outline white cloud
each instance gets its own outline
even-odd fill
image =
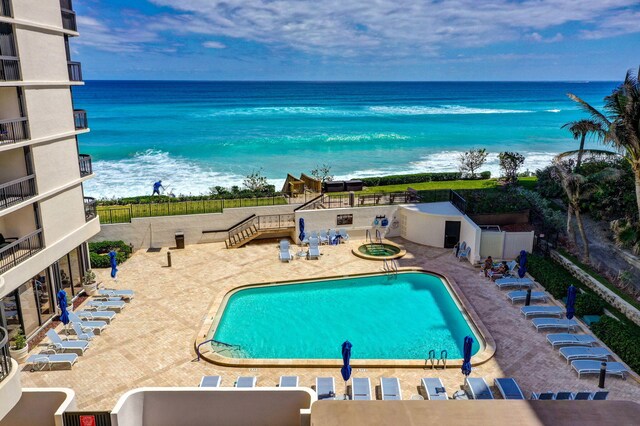
[[[89,16],[79,15],[77,19],[78,28],[82,36],[73,42],[79,45],[89,46],[96,49],[110,52],[125,53],[134,53],[144,51],[144,44],[156,41],[160,39],[156,32],[148,30],[144,27],[133,24],[123,28],[114,27]]]
[[[222,43],[215,41],[207,41],[202,43],[202,46],[206,48],[217,49],[222,49],[227,48],[225,47],[227,46]]]
[[[553,43],[562,41],[565,37],[560,33],[556,33],[554,36],[550,37],[545,37],[541,35],[541,34],[537,32],[532,33],[525,36],[525,39],[529,40],[533,42],[542,43]]]

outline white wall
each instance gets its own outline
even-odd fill
[[[0,381],[0,423],[4,426],[5,422],[1,420],[13,409],[20,399],[21,393],[22,391],[20,377],[20,366],[15,360],[10,359],[12,366],[9,374],[4,380]]]
[[[28,205],[18,210],[0,217],[0,232],[7,238],[13,237],[20,238],[29,234],[37,229],[36,226],[34,211],[32,205]]]
[[[25,28],[15,27],[15,38],[18,49],[22,79],[25,81],[31,81],[60,82],[69,81],[69,77],[64,42],[64,38],[62,34],[54,34],[46,32],[35,31],[31,28]],[[61,27],[61,15],[59,3],[57,0],[58,6],[57,16]],[[39,5],[33,10],[40,9]],[[50,0],[37,0],[47,2]]]
[[[12,10],[15,19],[19,19],[50,26],[62,27],[62,21],[61,17],[60,4],[59,0],[12,0]]]
[[[227,237],[227,233],[223,232],[203,234],[203,231],[226,229],[234,225],[253,214],[260,215],[283,214],[292,213],[297,204],[235,208],[227,208],[221,213],[189,215],[164,216],[144,218],[133,218],[131,223],[107,224],[101,226],[101,231],[90,241],[121,240],[133,244],[135,249],[154,247],[175,247],[175,232],[185,232],[185,244],[193,244],[224,241]]]
[[[86,218],[84,210],[84,204],[81,185],[77,185],[39,203],[40,209],[41,222],[46,243],[48,244],[62,239],[86,223]]]
[[[75,131],[71,94],[69,88],[49,88],[31,87],[24,90],[24,95],[26,111],[28,117],[31,136],[32,139],[40,138],[59,134],[63,134]]]
[[[492,231],[482,231],[481,237],[481,241],[480,254],[481,258],[485,259],[489,256],[496,260],[502,259],[502,255],[504,246],[504,238],[506,233],[504,231],[500,232]]]
[[[0,184],[4,184],[27,175],[25,159],[23,148],[16,149],[0,152]]]
[[[36,145],[32,147],[32,156],[38,190],[41,194],[51,190],[55,190],[80,178],[79,163],[78,155],[75,138],[71,137],[63,140]]]
[[[214,424],[219,425],[247,425],[258,426],[262,425],[297,426],[301,425],[301,410],[308,410],[316,399],[315,392],[307,388],[258,387],[250,389],[228,388],[142,388],[129,391],[121,397],[112,411],[111,418],[113,426],[161,426]]]
[[[63,421],[62,416],[65,411],[76,411],[75,394],[73,390],[65,388],[24,388],[18,402],[8,414],[3,419],[0,414],[1,426],[63,426]]]
[[[499,232],[491,231],[482,231],[481,238],[481,243],[480,254],[481,258],[485,258],[491,255],[494,260],[498,260],[502,259],[506,260],[515,259],[519,254],[522,249],[530,253],[533,251],[534,236],[534,232],[509,232],[503,231]]]
[[[466,216],[464,216],[462,221],[461,228],[460,241],[466,241],[467,246],[471,248],[469,259],[470,263],[476,263],[480,261],[481,232],[481,228],[477,225],[469,218]]]
[[[21,117],[20,109],[18,100],[17,89],[13,87],[0,87],[0,120],[16,119]]]

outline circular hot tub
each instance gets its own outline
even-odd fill
[[[357,256],[365,259],[374,260],[386,260],[400,258],[406,254],[406,250],[395,244],[388,241],[384,241],[381,243],[368,243],[360,245],[357,249],[353,249],[352,252]]]

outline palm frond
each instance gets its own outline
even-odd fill
[[[577,96],[571,93],[567,93],[567,96],[575,102],[579,104],[585,112],[587,112],[593,119],[595,121],[602,125],[603,128],[608,128],[610,122],[608,118],[603,114],[595,108],[588,103]]]

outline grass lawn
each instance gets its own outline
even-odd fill
[[[498,185],[496,179],[487,179],[485,180],[464,180],[442,181],[436,181],[408,184],[390,185],[386,186],[368,187],[360,193],[402,192],[409,187],[417,190],[456,189],[474,190],[475,189],[495,189]],[[534,189],[537,181],[537,177],[524,177],[518,179],[521,186],[527,189]]]

